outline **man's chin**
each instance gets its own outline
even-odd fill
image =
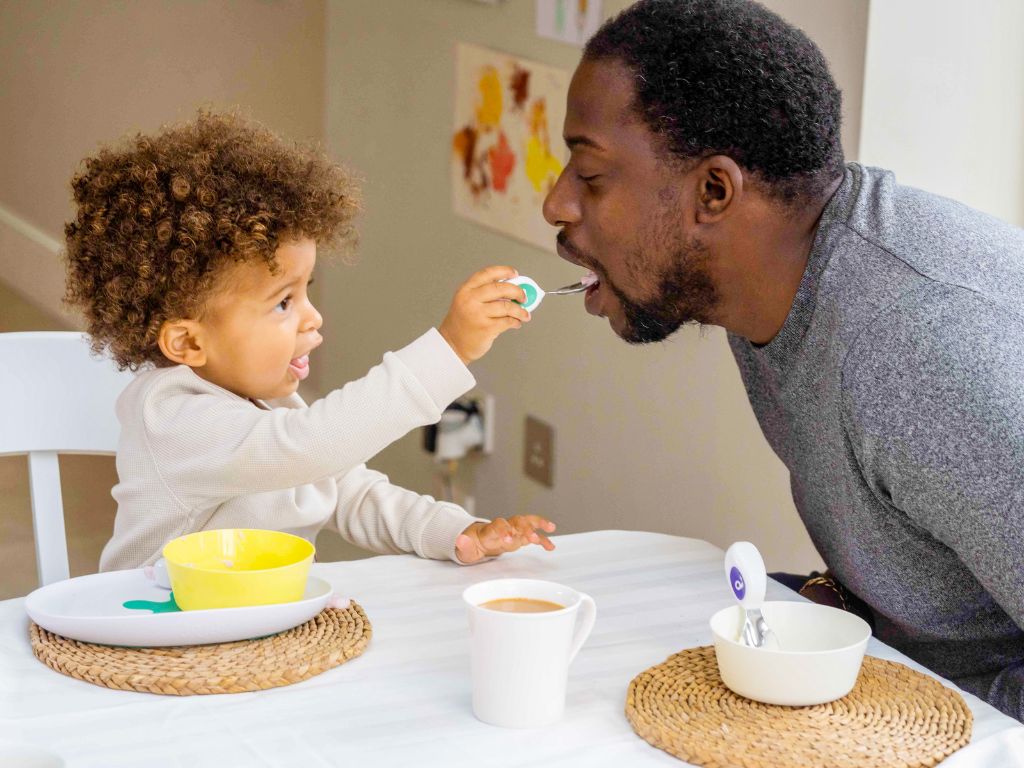
[[[612,330],[624,341],[632,345],[642,345],[662,342],[672,335],[681,327],[682,323],[676,324],[645,323],[636,321],[630,318],[620,317],[617,323],[609,319]]]
[[[619,315],[617,316],[607,316],[610,329],[622,340],[631,345],[641,345],[651,342],[638,333],[634,325],[628,321],[625,317]]]

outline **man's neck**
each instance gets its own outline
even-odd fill
[[[786,208],[766,198],[762,198],[750,206],[744,222],[735,229],[736,234],[729,246],[729,251],[737,256],[726,263],[732,268],[729,274],[716,274],[721,296],[719,322],[727,331],[743,337],[756,344],[766,344],[778,334],[788,316],[807,265],[822,213],[842,180],[838,178],[817,201],[800,209]]]

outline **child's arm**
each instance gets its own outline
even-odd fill
[[[165,486],[185,508],[200,508],[241,495],[296,487],[343,473],[360,465],[414,428],[437,421],[448,404],[476,384],[474,378],[434,329],[401,350],[389,353],[367,375],[332,392],[309,406],[264,410],[205,381],[184,366],[146,374],[152,381],[135,394],[141,402],[123,403],[130,419],[141,418],[141,434],[133,449],[148,451]]]
[[[329,527],[335,528],[347,540],[370,551],[381,553],[413,553],[428,559],[455,559],[455,540],[466,528],[479,520],[455,504],[437,501],[428,495],[422,495],[390,483],[386,475],[362,466],[352,470],[338,480],[338,501],[334,518]]]
[[[266,411],[204,380],[183,366],[153,373],[150,385],[136,389],[138,401],[123,404],[132,415],[141,413],[144,423],[142,445],[148,450],[166,488],[188,510],[242,495],[295,487],[349,472],[416,427],[437,422],[446,406],[476,384],[464,363],[483,355],[497,336],[529,319],[529,314],[509,298],[524,298],[520,287],[497,281],[517,274],[511,267],[491,267],[475,273],[458,290],[439,332],[432,329],[403,349],[385,354],[383,361],[362,378],[349,383],[305,408],[276,408]]]
[[[550,552],[555,545],[538,530],[550,533],[556,528],[552,522],[535,515],[523,515],[489,521],[471,516],[459,506],[434,499],[391,484],[386,475],[363,467],[352,470],[338,481],[339,496],[335,517],[331,525],[348,540],[368,550],[384,554],[410,552],[429,559],[448,559],[467,564],[515,550],[530,543],[538,544]]]

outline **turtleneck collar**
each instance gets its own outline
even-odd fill
[[[819,220],[804,272],[790,310],[782,327],[775,337],[764,345],[750,345],[778,374],[786,370],[793,355],[800,345],[809,327],[816,306],[821,276],[828,264],[833,248],[832,240],[836,226],[848,220],[862,182],[863,170],[858,164],[847,164],[843,180],[825,207]]]

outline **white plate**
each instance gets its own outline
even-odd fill
[[[29,593],[25,603],[26,612],[36,624],[54,633],[83,642],[122,646],[153,647],[229,642],[271,635],[298,626],[319,613],[332,597],[333,590],[329,583],[310,576],[302,601],[260,606],[184,611],[168,610],[171,593],[146,577],[143,568],[87,575],[53,583]],[[164,608],[160,613],[142,608],[127,608],[133,602]]]

